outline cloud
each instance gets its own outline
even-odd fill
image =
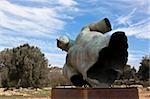
[[[149,29],[150,25],[150,18],[146,19],[145,19],[133,24],[129,24],[131,25],[127,27],[119,27],[112,31],[110,32],[113,33],[116,31],[124,31],[125,32],[127,36],[134,36],[139,39],[150,39],[150,27]]]
[[[64,53],[59,54],[57,53],[45,53],[45,55],[48,59],[50,64],[51,62],[53,66],[57,66],[62,67],[64,65],[65,61],[66,54]]]
[[[140,66],[140,62],[142,58],[134,54],[129,54],[128,60],[127,64],[128,64],[134,67],[138,70],[139,66]]]
[[[136,9],[137,8],[133,9],[128,15],[118,17],[115,21],[119,24],[117,25],[121,24],[125,24],[123,25],[127,24],[130,25],[131,23],[131,17],[132,19],[134,12],[135,14]]]
[[[138,71],[140,64],[140,63],[142,59],[142,57],[145,57],[143,56],[148,54],[145,52],[144,52],[137,50],[129,50],[128,62],[126,63],[128,64],[135,67]]]
[[[60,4],[60,5],[69,7],[78,5],[78,3],[74,0],[27,0],[25,1],[32,2],[44,3],[48,3],[53,4],[51,3],[56,4]]]
[[[37,2],[43,2],[41,3],[46,2],[47,3],[51,1],[49,0],[27,0],[25,1]]]
[[[45,36],[49,35],[54,32],[58,30],[62,30],[64,28],[65,22],[57,18],[58,15],[59,17],[59,13],[58,13],[53,9],[47,8],[43,8],[27,7],[19,5],[17,5],[10,3],[7,1],[1,1],[0,6],[0,28],[2,28],[2,27],[10,29],[20,33],[21,35],[22,31],[24,34],[22,35],[31,36]],[[56,27],[57,25],[57,29]]]
[[[30,38],[15,36],[15,37],[8,35],[2,35],[0,34],[1,39],[0,40],[0,46],[5,46],[6,48],[10,48],[19,46],[20,44],[29,43],[31,45],[37,46],[38,47],[44,51],[48,51],[47,50],[49,51],[57,49],[56,48],[55,44],[54,46],[53,44],[55,43],[51,41],[50,43],[50,40],[46,40],[45,38],[45,40]]]
[[[70,6],[68,7],[72,6],[76,6],[78,3],[74,0],[58,0],[58,3],[64,6],[68,6],[66,7]]]

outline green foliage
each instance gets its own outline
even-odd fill
[[[133,67],[132,69],[130,65],[125,65],[123,75],[122,74],[121,79],[136,79],[136,69]]]
[[[8,68],[4,67],[0,67],[0,87],[7,87],[8,86],[7,81],[8,83]]]
[[[36,47],[32,46],[29,46],[27,43],[16,48],[10,49],[6,49],[0,53],[0,62],[5,65],[0,68],[6,68],[9,70],[5,74],[5,75],[7,74],[8,77],[5,77],[8,79],[6,80],[8,85],[7,86],[25,87],[42,87],[47,85],[49,80],[48,79],[48,60],[45,58],[43,53],[41,53],[40,49]],[[0,72],[2,76],[1,77],[4,75],[4,71],[5,72],[7,71],[1,70],[1,72]]]
[[[143,58],[140,64],[142,65],[139,67],[139,69],[138,74],[140,79],[146,81],[149,79],[150,67],[150,55],[148,56],[143,57]]]

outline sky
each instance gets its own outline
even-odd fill
[[[62,67],[65,62],[66,52],[63,51],[57,48],[56,43],[56,39],[62,35],[66,35],[72,39],[76,39],[76,38],[83,26],[88,25],[88,24],[102,20],[103,18],[107,18],[110,20],[112,27],[112,31],[108,32],[108,35],[110,35],[116,31],[124,31],[128,37],[128,42],[129,46],[128,50],[129,54],[128,60],[128,64],[138,69],[140,65],[141,60],[143,56],[150,54],[150,0],[0,0],[0,52],[6,48],[11,48],[16,47],[22,44],[28,43],[31,45],[39,47],[52,66],[57,66]]]

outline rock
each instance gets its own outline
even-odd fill
[[[50,87],[44,87],[43,90],[48,90],[46,91],[53,89]]]
[[[147,87],[146,90],[149,91],[150,91],[150,87]]]
[[[130,87],[137,87],[139,89],[143,89],[143,86],[141,85],[130,85]]]

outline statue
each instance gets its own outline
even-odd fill
[[[118,79],[123,72],[123,69],[127,62],[128,53],[127,51],[128,47],[127,38],[124,32],[120,31],[118,31],[114,33],[110,36],[106,36],[105,33],[111,31],[111,25],[108,19],[106,18],[99,22],[88,25],[83,28],[77,37],[75,41],[71,40],[69,37],[65,36],[61,36],[61,37],[57,39],[57,47],[67,52],[66,61],[63,68],[63,72],[66,77],[74,84],[72,85],[79,86],[88,85],[94,88],[107,88],[111,86],[116,79]]]

